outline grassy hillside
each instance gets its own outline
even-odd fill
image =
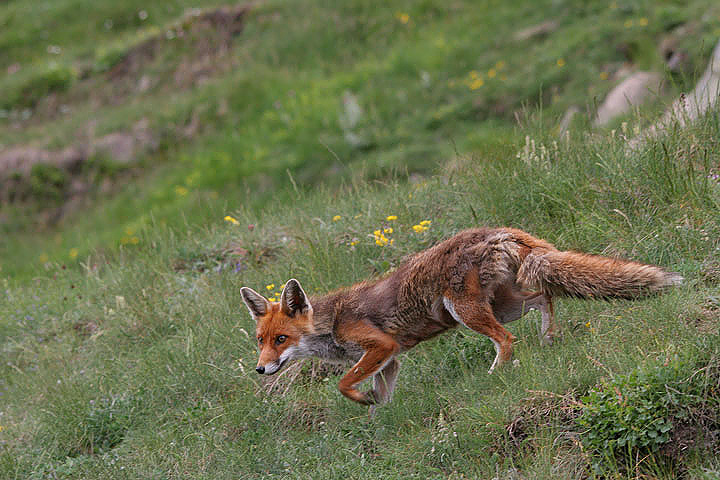
[[[714,2],[697,0],[686,5],[635,2],[568,4],[553,2],[469,2],[404,4],[383,2],[262,2],[238,20],[233,35],[215,34],[219,27],[197,21],[201,11],[182,12],[189,4],[179,1],[147,6],[131,3],[60,1],[11,2],[0,7],[2,63],[8,74],[0,77],[0,89],[7,104],[0,108],[0,143],[6,148],[26,145],[53,150],[69,146],[87,148],[96,139],[118,132],[135,137],[139,128],[153,146],[137,153],[130,162],[100,152],[69,174],[36,170],[17,194],[31,193],[26,202],[59,205],[51,212],[3,206],[0,215],[2,269],[6,275],[31,277],[46,260],[73,263],[97,247],[116,251],[129,231],[137,231],[154,220],[175,226],[211,222],[221,218],[225,207],[251,202],[258,207],[287,189],[289,171],[300,189],[353,177],[370,179],[415,172],[426,175],[457,154],[466,155],[478,150],[498,156],[517,141],[516,119],[542,106],[546,131],[551,132],[566,109],[574,104],[587,113],[575,117],[579,129],[626,68],[664,70],[658,43],[669,35],[688,56],[681,71],[668,75],[668,96],[688,90],[697,71],[703,67],[720,29],[720,12]],[[518,34],[549,19],[557,22],[548,34],[523,39]],[[686,29],[683,35],[672,33],[680,26]]]
[[[77,177],[92,183],[110,178],[110,193],[93,189],[55,224],[48,224],[35,196],[2,208],[0,274],[5,299],[0,305],[0,478],[707,478],[718,478],[720,442],[720,262],[720,157],[718,112],[631,152],[626,141],[670,98],[689,87],[713,44],[720,14],[715,2],[586,2],[583,6],[553,2],[470,2],[402,4],[393,2],[266,2],[251,9],[221,60],[228,65],[182,87],[176,83],[177,65],[195,58],[193,42],[174,45],[185,2],[167,2],[155,6],[62,0],[54,2],[9,2],[0,6],[0,48],[13,56],[0,59],[3,70],[23,59],[20,71],[0,78],[3,91],[19,92],[0,124],[0,144],[66,147],[94,119],[95,132],[129,131],[144,118],[160,144],[128,167],[109,157]],[[313,294],[387,272],[406,255],[474,225],[506,225],[525,229],[559,246],[651,262],[682,273],[687,283],[663,296],[636,302],[559,301],[558,313],[564,336],[551,347],[540,347],[536,312],[508,326],[519,339],[512,364],[486,375],[494,354],[490,340],[461,328],[404,354],[395,399],[374,418],[336,392],[341,371],[308,361],[267,384],[255,372],[254,326],[238,294],[244,284],[273,296],[291,275]],[[567,135],[558,136],[557,119],[571,104],[589,109],[618,81],[613,75],[629,61],[637,68],[663,68],[656,46],[661,37],[682,23],[693,26],[679,41],[691,54],[683,72],[673,74],[665,98],[607,131],[592,130],[586,116],[577,119]],[[111,85],[109,58],[119,58],[159,30],[163,33],[151,62],[142,65],[153,86],[141,91]],[[60,116],[43,94],[36,103],[25,88],[49,60],[74,72],[52,100],[73,107]],[[516,32],[552,18],[557,29],[543,36],[519,41]],[[392,245],[376,245],[372,231],[392,227]],[[53,200],[64,206],[69,197],[60,184]],[[45,33],[62,49],[49,54]],[[421,233],[411,228],[425,219],[432,223]],[[118,90],[126,93],[120,102],[109,101]],[[199,124],[190,136],[179,131]]]

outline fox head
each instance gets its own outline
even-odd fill
[[[297,280],[291,279],[286,283],[281,296],[280,302],[271,302],[255,291],[247,287],[241,288],[242,298],[256,322],[256,335],[260,353],[256,369],[257,373],[271,375],[278,372],[289,360],[302,356],[300,342],[303,336],[312,331],[312,308],[305,293]]]

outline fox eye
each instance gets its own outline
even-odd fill
[[[261,344],[263,343],[263,339],[262,337],[258,337],[258,343]]]
[[[285,342],[287,338],[287,336],[283,335],[279,335],[276,339],[276,344],[281,344]]]

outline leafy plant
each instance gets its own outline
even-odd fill
[[[697,369],[698,357],[689,362],[675,355],[669,359],[637,368],[628,374],[602,384],[582,398],[583,412],[577,423],[586,429],[583,435],[584,445],[607,458],[620,459],[633,457],[636,452],[644,454],[657,452],[672,439],[676,423],[692,418],[698,406],[707,407],[707,401],[718,401],[712,396],[708,386],[708,367]]]
[[[29,182],[31,194],[41,198],[49,198],[60,199],[64,189],[68,182],[68,177],[66,172],[57,166],[39,163],[33,166],[30,172]]]

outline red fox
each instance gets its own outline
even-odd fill
[[[285,285],[279,302],[271,302],[250,288],[241,288],[242,297],[257,324],[256,332],[260,353],[256,371],[267,375],[276,374],[289,360],[313,356],[332,362],[355,362],[337,387],[343,395],[359,403],[371,405],[388,402],[394,389],[399,367],[396,355],[459,324],[491,338],[497,354],[488,373],[511,358],[515,337],[502,326],[519,318],[533,308],[541,312],[541,342],[548,345],[559,332],[554,318],[553,297],[560,296],[601,299],[616,298],[633,299],[652,294],[682,282],[681,276],[651,265],[568,251],[560,251],[551,244],[520,230],[509,228],[479,228],[464,231],[434,246],[409,257],[393,271],[375,280],[363,282],[323,295],[309,298],[297,280],[291,279]],[[366,392],[358,391],[357,385],[373,375],[373,388]]]

